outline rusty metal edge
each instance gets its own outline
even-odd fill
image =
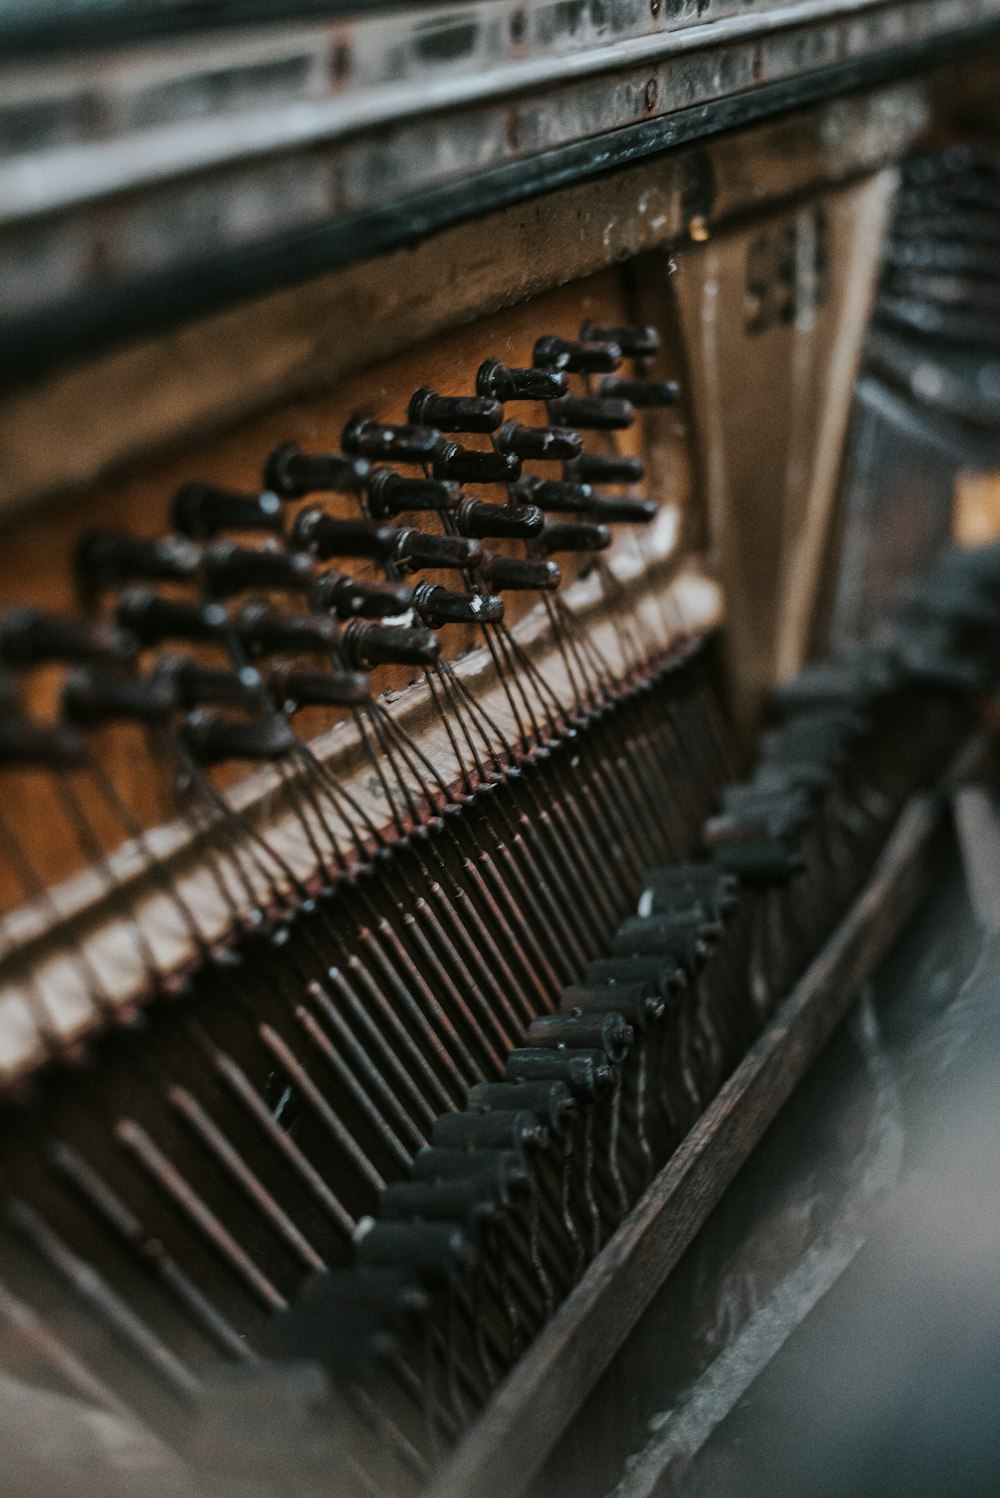
[[[985,755],[986,735],[976,734],[962,747],[937,788],[914,796],[903,810],[864,890],[698,1123],[520,1362],[427,1490],[423,1498],[515,1498],[524,1493],[577,1410],[797,1084],[831,1038],[860,987],[889,948],[931,884],[930,845],[943,820],[947,795]]]

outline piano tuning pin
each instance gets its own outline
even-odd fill
[[[657,987],[650,982],[616,983],[575,985],[564,989],[560,997],[560,1010],[566,1014],[602,1015],[613,1012],[622,1016],[636,1033],[641,1033],[665,1013],[667,1006]]]
[[[344,619],[359,618],[380,618],[402,615],[411,608],[413,600],[410,588],[403,582],[375,580],[359,580],[331,570],[321,575],[314,584],[311,595],[312,606],[324,612],[331,612]]]
[[[538,534],[544,523],[544,517],[540,508],[533,504],[512,503],[501,505],[465,498],[455,513],[455,524],[462,534],[478,538],[517,538],[528,539]]]
[[[65,723],[54,724],[39,723],[20,715],[0,716],[0,767],[31,769],[70,769],[86,763],[87,751],[85,739],[75,726]]]
[[[544,480],[534,477],[522,479],[510,492],[519,499],[523,498],[543,512],[577,512],[589,509],[593,502],[593,490],[589,484],[555,480]]]
[[[116,611],[119,626],[144,646],[154,645],[170,639],[201,641],[219,639],[227,626],[227,613],[221,604],[165,598],[148,589],[130,589],[121,596]]]
[[[483,556],[483,548],[477,540],[459,536],[443,535],[431,535],[412,528],[404,528],[398,532],[394,558],[395,564],[401,571],[410,572],[428,568],[465,570],[476,567]]]
[[[170,719],[177,705],[176,694],[169,679],[161,675],[130,677],[101,673],[91,668],[79,667],[70,673],[64,684],[61,696],[61,711],[66,720],[78,726],[89,727],[117,721],[136,721],[152,726],[161,725]]]
[[[490,588],[499,593],[506,591],[553,591],[559,587],[561,580],[561,571],[557,563],[546,560],[542,561],[489,555],[484,561],[481,572],[482,579]]]
[[[504,612],[503,598],[493,595],[482,595],[472,592],[454,592],[437,585],[424,583],[418,586],[414,593],[414,606],[432,629],[450,623],[473,623],[484,624],[501,622]]]
[[[577,1110],[576,1102],[566,1082],[555,1079],[546,1079],[539,1081],[527,1080],[477,1083],[470,1087],[467,1098],[467,1108],[487,1114],[495,1111],[528,1110],[540,1119],[549,1133],[557,1137],[564,1135]]]
[[[615,1010],[614,1003],[610,1001],[604,1013],[552,1014],[539,1017],[531,1022],[526,1033],[526,1040],[529,1045],[602,1051],[608,1061],[618,1065],[625,1060],[634,1038],[631,1027],[620,1012]]]
[[[369,464],[365,459],[339,453],[321,454],[305,454],[295,443],[285,443],[277,446],[265,465],[264,480],[266,489],[285,499],[300,498],[310,493],[325,492],[356,494],[362,491],[369,472]]]
[[[433,1306],[427,1290],[407,1271],[388,1268],[360,1268],[353,1266],[349,1269],[319,1271],[308,1278],[301,1288],[301,1304],[318,1306],[363,1304],[390,1308],[392,1312],[419,1319],[427,1315]]]
[[[477,1261],[475,1247],[458,1224],[430,1222],[377,1222],[369,1218],[359,1222],[354,1241],[358,1261],[365,1265],[393,1265],[419,1271],[433,1279],[448,1282],[461,1276]]]
[[[105,624],[21,607],[7,610],[0,621],[0,661],[11,667],[31,667],[51,662],[84,662],[119,657],[127,653],[127,643],[117,631]]]
[[[619,455],[584,453],[564,466],[564,475],[567,480],[596,484],[607,483],[630,484],[640,482],[645,474],[644,464],[640,458]]]
[[[369,506],[373,514],[381,518],[386,518],[410,511],[437,511],[446,512],[454,509],[462,498],[458,485],[437,479],[411,479],[402,477],[389,468],[371,472],[368,485]]]
[[[583,522],[548,522],[536,542],[549,555],[561,552],[592,552],[607,549],[612,541],[611,532],[606,525]]]
[[[267,675],[267,687],[278,704],[285,712],[294,712],[308,706],[355,706],[367,701],[370,695],[370,679],[366,673],[351,671],[330,671],[310,670],[286,663],[273,668]]]
[[[270,491],[257,495],[240,494],[201,483],[190,483],[181,487],[174,496],[170,510],[172,528],[192,540],[206,540],[227,531],[246,530],[281,532],[284,524],[283,509],[280,498]]]
[[[296,744],[295,735],[285,722],[278,717],[259,721],[227,717],[211,712],[199,710],[188,715],[180,729],[180,737],[193,758],[202,765],[215,765],[230,761],[264,761],[278,759],[289,753]]]
[[[535,1113],[523,1108],[516,1110],[499,1110],[491,1112],[455,1112],[444,1114],[436,1120],[431,1133],[431,1144],[437,1148],[509,1150],[523,1151],[544,1147],[548,1140],[548,1130]]]
[[[624,355],[631,358],[648,358],[654,356],[660,349],[660,337],[655,327],[638,325],[615,327],[602,326],[590,321],[585,321],[581,327],[580,336],[584,341],[616,344]]]
[[[398,533],[395,527],[376,524],[363,520],[340,519],[327,514],[319,508],[312,507],[301,511],[296,517],[289,538],[292,545],[308,551],[321,560],[336,558],[357,557],[383,561],[390,557],[395,547]]]
[[[203,560],[204,578],[207,589],[216,596],[224,597],[255,589],[284,589],[301,590],[308,586],[313,571],[311,560],[305,553],[287,550],[272,542],[256,548],[241,546],[229,540],[213,543],[206,551]]]
[[[260,701],[262,686],[260,674],[253,667],[244,667],[238,670],[207,667],[190,658],[167,655],[156,661],[154,675],[169,682],[178,705],[185,709],[208,705],[252,706]]]
[[[378,1216],[381,1221],[394,1222],[417,1220],[457,1223],[464,1229],[480,1235],[506,1210],[505,1203],[480,1180],[459,1178],[445,1181],[409,1180],[390,1184],[380,1196],[378,1204]]]
[[[515,454],[492,450],[469,449],[455,443],[442,443],[434,455],[433,471],[436,478],[471,483],[510,483],[520,476],[521,462]]]
[[[441,1183],[456,1179],[477,1181],[484,1191],[505,1202],[531,1183],[531,1169],[521,1149],[451,1147],[430,1145],[418,1151],[412,1163],[413,1178],[419,1181]]]
[[[254,654],[314,652],[328,653],[339,644],[340,634],[335,620],[320,613],[286,613],[262,603],[245,604],[232,618],[232,627],[238,638]]]
[[[21,683],[16,675],[11,671],[0,669],[0,715],[9,715],[19,711],[22,696]]]
[[[563,1081],[577,1100],[591,1102],[610,1093],[614,1085],[616,1073],[603,1049],[574,1049],[541,1046],[537,1047],[521,1047],[511,1052],[507,1059],[506,1074],[509,1081],[535,1083],[543,1081]]]
[[[582,440],[579,433],[567,427],[534,427],[509,420],[501,426],[494,439],[497,446],[501,451],[514,454],[520,458],[538,461],[565,461],[579,455],[582,450]]]
[[[90,530],[81,537],[74,554],[74,567],[78,579],[85,592],[117,588],[136,580],[165,581],[186,581],[196,574],[201,559],[201,550],[193,541],[175,536],[145,538],[134,536],[126,532]]]
[[[596,496],[591,503],[588,513],[595,521],[606,524],[622,523],[627,524],[648,524],[654,520],[658,511],[658,505],[656,501],[646,498],[635,498],[619,496]]]
[[[615,342],[571,340],[556,336],[544,336],[536,342],[533,354],[533,363],[542,368],[585,373],[611,372],[618,368],[622,361],[622,350]]]
[[[549,415],[560,424],[590,430],[623,430],[632,425],[636,416],[635,408],[629,401],[604,397],[584,397],[566,396],[548,405]]]
[[[347,422],[342,435],[343,446],[349,453],[375,460],[420,463],[430,462],[440,441],[440,432],[435,428],[422,425],[388,425],[357,416]]]
[[[477,390],[481,395],[496,397],[500,402],[517,401],[546,402],[567,393],[569,387],[567,374],[560,369],[510,368],[497,359],[486,359],[477,372]]]
[[[686,969],[676,960],[668,955],[649,957],[616,957],[596,959],[587,965],[584,976],[587,983],[607,984],[613,994],[618,985],[651,984],[668,1004],[674,1002],[679,994],[687,988],[690,980]]]
[[[468,432],[489,433],[495,431],[503,421],[502,401],[490,395],[445,397],[423,386],[411,397],[407,414],[411,422],[424,424],[445,432]]]
[[[636,408],[670,407],[676,405],[680,397],[680,385],[674,380],[657,381],[612,377],[604,377],[600,383],[601,397],[621,399],[631,403]]]
[[[721,869],[736,876],[742,883],[761,887],[786,885],[806,867],[803,855],[777,839],[757,842],[735,842],[721,846],[713,851],[713,857]]]
[[[441,651],[441,642],[437,635],[429,628],[380,625],[358,620],[350,623],[344,633],[343,644],[345,654],[352,664],[367,667],[389,664],[429,666],[437,660]]]

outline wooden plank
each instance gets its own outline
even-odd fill
[[[58,371],[0,400],[0,515],[34,498],[80,490],[150,455],[174,450],[302,394],[326,388],[439,334],[660,246],[685,241],[689,216],[696,211],[710,226],[798,194],[811,186],[844,180],[899,158],[926,123],[922,88],[907,84],[880,88],[700,144],[452,227],[411,246],[320,275],[186,324],[165,336],[137,341]],[[692,207],[692,184],[701,184],[696,205]]]
[[[795,1087],[840,1024],[861,984],[882,958],[927,889],[931,874],[929,851],[943,811],[939,794],[917,795],[903,811],[867,885],[839,927],[695,1127],[503,1385],[427,1491],[426,1498],[516,1498],[528,1488],[571,1419]]]

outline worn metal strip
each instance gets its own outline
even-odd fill
[[[1000,23],[1000,0],[804,0],[794,3],[618,39],[561,36],[492,63],[477,54],[410,75],[406,48],[390,63],[355,61],[361,82],[323,93],[342,56],[327,37],[322,67],[308,48],[285,59],[301,91],[252,108],[252,56],[225,98],[239,102],[157,122],[162,97],[194,92],[198,76],[160,77],[134,90],[146,103],[92,90],[62,95],[64,122],[48,145],[28,134],[23,149],[0,160],[0,269],[0,332],[24,378],[23,357],[48,340],[26,335],[31,316],[94,296],[107,307],[108,296],[145,286],[133,314],[160,300],[165,276],[189,276],[184,294],[224,300],[366,255],[484,211],[734,124],[860,83],[873,68],[905,70]],[[23,134],[32,92],[43,91],[43,77],[14,79],[0,101],[0,124]],[[122,123],[108,135],[82,140],[80,121],[102,111]]]

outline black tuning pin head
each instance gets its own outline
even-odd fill
[[[232,621],[232,627],[246,648],[255,655],[281,653],[319,652],[327,654],[339,643],[339,630],[334,620],[321,613],[286,613],[262,603],[249,603],[235,614]]]
[[[476,567],[482,558],[483,549],[479,541],[465,537],[448,535],[431,535],[412,528],[403,528],[398,532],[394,558],[395,564],[402,572],[414,572],[425,568],[455,570],[464,570]]]
[[[329,515],[317,507],[310,507],[297,514],[290,536],[291,545],[309,551],[321,561],[333,558],[360,557],[383,562],[391,555],[395,547],[398,533],[393,526],[375,524],[362,520],[341,519]]]
[[[514,504],[498,505],[466,498],[459,507],[455,516],[455,522],[459,531],[464,535],[479,538],[516,538],[529,539],[539,533],[544,523],[544,516],[540,508],[533,504]]]
[[[113,722],[133,721],[156,727],[169,721],[178,703],[172,683],[163,675],[131,677],[103,673],[87,667],[78,667],[70,673],[64,684],[61,696],[61,713],[66,720],[80,727],[90,727]]]
[[[507,483],[515,481],[520,475],[521,461],[515,454],[492,450],[488,451],[467,448],[455,443],[441,443],[434,456],[433,471],[436,478],[465,483]]]
[[[202,483],[190,483],[181,487],[174,496],[171,506],[171,522],[173,529],[192,540],[206,540],[227,531],[244,530],[281,532],[284,523],[281,500],[273,492],[251,495],[235,493]]]
[[[597,496],[592,502],[588,512],[591,518],[600,523],[648,524],[654,520],[658,511],[657,501],[646,498],[635,498],[615,496]]]
[[[503,598],[493,595],[482,595],[472,592],[454,592],[434,584],[419,584],[414,593],[414,605],[429,626],[435,628],[450,623],[469,623],[486,624],[501,622],[504,612]]]
[[[635,408],[629,401],[603,397],[581,397],[567,396],[550,403],[548,409],[551,417],[562,425],[582,428],[586,430],[624,430],[633,424],[636,416]]]
[[[601,397],[627,401],[637,408],[670,407],[676,405],[680,397],[680,387],[677,381],[658,381],[610,377],[605,377],[600,384]]]
[[[220,603],[203,603],[195,601],[164,598],[149,589],[129,589],[119,600],[116,615],[119,625],[141,645],[150,646],[170,639],[200,641],[220,639],[227,626],[227,613]]]
[[[561,580],[561,570],[556,562],[544,560],[532,560],[489,555],[485,559],[480,574],[485,584],[498,593],[509,591],[553,591],[559,587]]]
[[[347,627],[343,640],[345,654],[352,664],[367,667],[389,664],[428,666],[436,661],[441,651],[441,642],[431,629],[381,625],[356,620]]]
[[[0,767],[43,770],[56,769],[70,769],[85,763],[87,758],[86,741],[78,729],[66,723],[54,725],[36,723],[19,715],[0,718]]]
[[[582,450],[582,439],[579,433],[566,427],[533,427],[509,419],[500,428],[495,437],[496,445],[501,451],[514,454],[520,458],[538,461],[567,461],[578,455]]]
[[[593,1101],[610,1093],[616,1080],[616,1071],[603,1049],[570,1049],[563,1047],[525,1047],[514,1050],[507,1058],[506,1075],[509,1081],[531,1083],[543,1081],[563,1081],[575,1097],[582,1101]]]
[[[267,761],[282,758],[292,750],[296,742],[294,733],[281,718],[258,720],[234,718],[199,710],[188,715],[180,730],[181,740],[197,763],[208,766],[233,761]]]
[[[533,1046],[549,1046],[570,1049],[586,1048],[604,1052],[606,1059],[617,1065],[625,1060],[634,1037],[632,1028],[621,1012],[615,1009],[612,994],[609,999],[604,1012],[563,1013],[544,1015],[532,1021],[526,1033],[526,1042]]]
[[[590,321],[586,321],[581,326],[580,337],[587,342],[610,343],[616,344],[624,355],[631,358],[648,358],[654,356],[660,348],[660,336],[653,326],[632,326],[612,327],[602,326]]]
[[[534,1082],[524,1080],[474,1083],[467,1095],[467,1109],[485,1113],[527,1110],[536,1115],[551,1135],[562,1138],[577,1112],[576,1100],[565,1082],[556,1079],[544,1080]]]
[[[434,1222],[376,1222],[369,1217],[359,1223],[354,1240],[358,1261],[365,1265],[390,1265],[412,1269],[433,1280],[441,1282],[458,1281],[466,1275],[477,1259],[475,1245],[458,1224]]]
[[[502,402],[515,401],[547,402],[568,393],[568,377],[561,369],[511,368],[496,359],[486,359],[477,372],[477,390],[480,395],[494,397]]]
[[[406,613],[412,607],[413,599],[410,588],[403,582],[372,580],[359,580],[331,570],[321,575],[315,582],[311,595],[312,606],[320,611],[332,613],[343,619],[392,617]]]
[[[609,984],[586,984],[570,986],[563,990],[560,997],[560,1010],[565,1014],[604,1015],[611,1012],[621,1015],[636,1033],[644,1031],[665,1013],[667,1005],[655,984],[649,982],[615,983]]]
[[[310,493],[325,492],[356,494],[362,491],[369,472],[369,464],[365,459],[338,453],[324,454],[305,454],[295,443],[285,443],[277,446],[265,465],[264,480],[266,489],[285,499],[300,498]]]
[[[607,549],[612,541],[611,532],[606,525],[586,522],[548,522],[537,542],[548,555],[564,552],[592,552]]]
[[[622,349],[612,341],[569,340],[556,336],[544,336],[535,343],[532,361],[541,368],[587,373],[613,372],[622,363]]]
[[[250,590],[267,589],[300,591],[308,587],[312,576],[312,562],[307,554],[288,550],[273,542],[254,548],[241,546],[231,541],[220,541],[209,546],[204,555],[203,564],[206,588],[217,597],[226,597]]]
[[[430,462],[440,440],[440,433],[436,428],[420,425],[386,425],[355,415],[345,426],[342,436],[342,445],[348,453],[374,460],[419,463]]]
[[[75,550],[73,567],[84,593],[117,588],[135,580],[188,580],[197,572],[201,557],[200,548],[190,540],[175,536],[146,538],[108,530],[90,530],[82,536]]]
[[[503,408],[500,400],[488,395],[449,397],[442,396],[427,387],[421,387],[411,398],[407,413],[409,421],[426,425],[444,432],[470,432],[487,433],[495,431],[503,420]]]
[[[589,484],[529,477],[521,480],[511,491],[513,497],[527,501],[543,512],[572,513],[589,510],[594,500],[593,490]]]
[[[438,479],[407,479],[389,469],[381,469],[371,473],[368,485],[368,498],[371,512],[380,518],[386,518],[410,511],[451,511],[458,505],[461,499],[461,491],[457,484],[442,481]]]
[[[544,1147],[548,1141],[548,1130],[535,1113],[525,1109],[485,1112],[452,1112],[441,1115],[434,1123],[430,1141],[435,1148],[475,1150],[516,1150],[522,1152]]]
[[[322,671],[305,669],[293,664],[282,664],[268,672],[267,684],[273,698],[283,711],[291,713],[310,706],[353,706],[365,702],[370,697],[370,679],[366,673],[350,671]]]
[[[567,480],[594,484],[607,483],[631,484],[639,482],[644,478],[645,470],[641,458],[618,455],[594,454],[584,452],[580,457],[565,465],[563,474]]]
[[[245,667],[239,670],[207,667],[190,658],[170,655],[158,658],[154,668],[154,675],[169,682],[178,706],[186,710],[205,705],[253,706],[261,701],[262,683],[259,673],[253,667]]]
[[[128,645],[115,630],[104,624],[40,611],[28,608],[17,607],[7,611],[0,620],[0,661],[11,667],[31,667],[51,662],[85,662],[120,657],[128,653]]]

